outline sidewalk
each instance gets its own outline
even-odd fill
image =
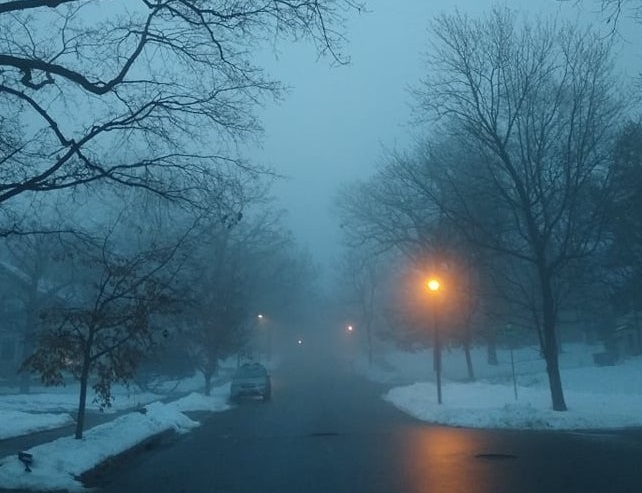
[[[69,425],[49,430],[32,433],[0,440],[0,458],[13,455],[17,457],[19,451],[27,450],[35,446],[52,441],[65,436],[72,436],[75,432],[75,422]],[[85,420],[85,432],[89,429],[100,424],[110,421],[122,415],[133,411],[132,409],[113,413],[109,413],[90,411],[86,413]]]

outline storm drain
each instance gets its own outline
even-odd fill
[[[516,455],[503,453],[483,453],[479,454],[475,454],[475,458],[489,460],[510,460],[519,458]]]

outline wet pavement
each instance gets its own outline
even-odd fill
[[[319,355],[303,354],[286,362],[273,377],[273,401],[248,400],[228,411],[203,417],[202,428],[145,451],[103,475],[100,492],[136,492],[279,493],[327,492],[518,493],[642,492],[642,433],[638,430],[603,433],[583,433],[495,431],[432,426],[409,417],[380,398],[385,388],[358,378],[341,361],[320,360]]]

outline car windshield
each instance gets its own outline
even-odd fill
[[[247,365],[249,366],[244,366],[239,369],[236,374],[237,377],[259,377],[267,375],[267,371],[263,366],[257,365]]]

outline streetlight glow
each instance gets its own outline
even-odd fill
[[[260,312],[257,316],[258,319],[262,319],[264,318],[263,314],[260,314]]]
[[[440,283],[438,279],[432,278],[427,283],[428,290],[432,292],[438,292],[440,288]]]
[[[352,325],[348,325],[347,328],[348,331],[351,332],[355,329],[353,327]]]

